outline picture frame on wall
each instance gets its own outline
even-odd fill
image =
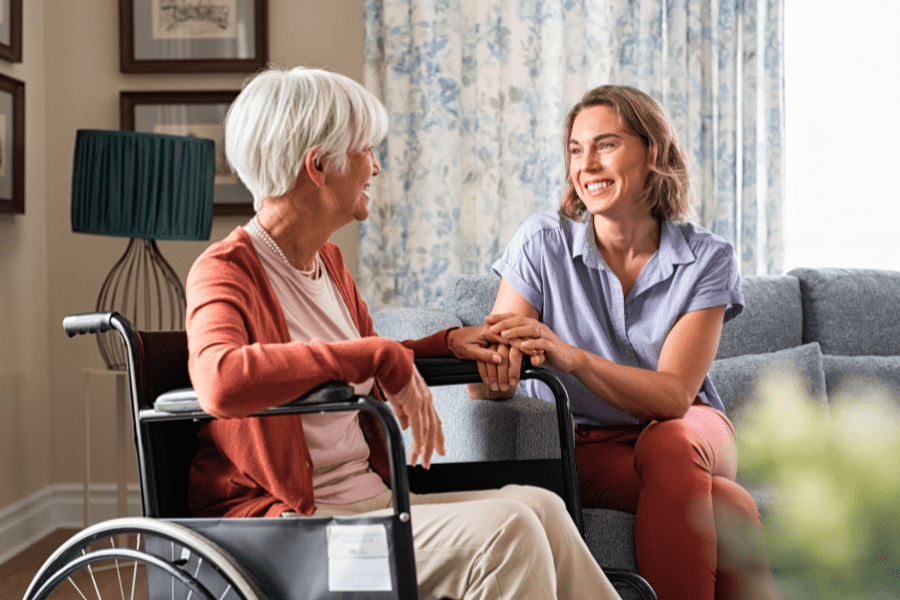
[[[238,94],[238,90],[221,90],[217,91],[202,91],[120,92],[120,126],[122,130],[173,135],[190,135],[214,140],[216,155],[216,168],[213,215],[254,215],[252,195],[227,163],[224,145],[224,119],[229,107]]]
[[[22,62],[22,16],[23,0],[0,0],[0,58],[13,63]]]
[[[119,0],[120,28],[120,70],[125,73],[202,72],[252,72],[265,67],[268,57],[267,0]]]
[[[0,74],[0,213],[25,213],[25,164],[25,86],[23,82]]]

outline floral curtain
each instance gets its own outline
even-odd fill
[[[735,244],[744,274],[779,272],[782,260],[783,114],[782,0],[366,0],[365,84],[385,102],[391,121],[388,137],[378,150],[383,172],[373,182],[371,214],[360,230],[358,284],[371,307],[434,305],[440,301],[443,284],[451,274],[486,274],[524,218],[535,211],[556,209],[564,178],[561,127],[569,107],[588,89],[606,83],[634,85],[658,99],[671,117],[688,152],[698,200],[694,220]]]

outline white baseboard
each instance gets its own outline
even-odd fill
[[[79,484],[59,484],[49,486],[13,504],[0,509],[0,565],[40,539],[60,528],[81,529],[84,525],[84,511],[83,487]],[[116,484],[92,484],[90,491],[90,508],[91,524],[115,518],[117,507]],[[142,511],[138,484],[129,484],[127,491],[127,516],[140,516]]]

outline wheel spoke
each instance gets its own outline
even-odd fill
[[[84,594],[77,585],[72,579],[73,578],[69,577],[68,580],[72,585],[81,597],[82,599],[87,600],[86,596]]]
[[[120,592],[120,596],[121,600],[125,600],[124,588],[121,575],[121,571],[119,565],[119,561],[117,558],[115,561],[115,566]],[[110,544],[112,548],[116,548],[115,537],[110,537]]]
[[[138,567],[138,563],[139,562],[135,561],[133,567],[132,587],[131,589],[130,600],[134,600]],[[140,550],[141,540],[141,533],[138,533],[137,536],[135,550]]]
[[[92,565],[88,565],[87,570],[93,583],[94,587],[98,600],[102,600],[98,585],[95,577],[94,572]],[[82,548],[82,556],[86,555],[86,550]]]

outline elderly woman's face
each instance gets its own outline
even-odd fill
[[[361,221],[366,219],[369,214],[368,204],[369,198],[370,179],[380,173],[380,166],[370,146],[366,146],[363,150],[348,152],[348,165],[345,173],[341,174],[336,181],[336,194],[348,211],[348,215],[353,220]]]
[[[639,137],[631,132],[621,123],[617,110],[608,106],[594,106],[583,109],[575,118],[568,146],[570,161],[569,171],[575,191],[592,215],[605,214],[611,215],[630,213],[638,206],[636,201],[642,192],[649,173],[649,152]]]

